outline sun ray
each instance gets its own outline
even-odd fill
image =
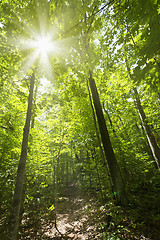
[[[65,40],[60,38],[59,27],[55,24],[50,22],[47,15],[39,9],[37,9],[37,13],[36,18],[33,23],[32,20],[27,23],[24,28],[24,32],[23,36],[18,43],[19,47],[18,47],[22,57],[23,58],[21,68],[23,72],[27,72],[30,68],[34,67],[39,68],[44,75],[50,77],[52,76],[54,71],[52,66],[53,62],[52,59],[55,58],[59,59],[60,62],[67,51],[66,50],[68,47],[68,42],[72,42],[71,41],[67,41],[65,45]],[[26,23],[26,22],[27,21],[23,20],[22,21]],[[16,42],[15,45],[17,45]]]
[[[24,73],[28,73],[27,72],[33,65],[38,57],[39,53],[38,51],[33,51],[35,52],[30,53],[24,60],[22,63],[22,67],[21,69]]]

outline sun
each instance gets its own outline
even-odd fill
[[[29,34],[33,36],[32,37],[24,39],[22,39],[21,49],[24,49],[26,52],[26,57],[23,65],[23,69],[29,69],[33,65],[36,63],[37,67],[44,71],[46,69],[47,73],[49,69],[50,72],[51,70],[51,66],[50,61],[51,57],[54,57],[59,51],[60,47],[59,43],[55,40],[54,36],[50,33],[45,32],[45,31],[38,33],[35,31],[31,31],[32,34]],[[38,59],[38,63],[37,61]]]
[[[49,54],[53,51],[54,44],[48,36],[39,36],[35,41],[35,45],[34,43],[35,47],[39,52],[39,53],[43,55],[46,54],[48,55]]]
[[[18,43],[18,49],[21,54],[22,52],[22,66],[21,68],[23,72],[26,72],[33,67],[35,67],[45,74],[50,75],[53,73],[53,62],[55,58],[58,59],[65,55],[64,54],[66,48],[64,44],[63,45],[64,40],[63,38],[63,42],[60,37],[59,30],[58,30],[56,25],[52,23],[52,24],[44,17],[43,19],[39,18],[37,22],[38,23],[35,27],[34,25],[26,26],[25,30],[25,34],[21,37]]]

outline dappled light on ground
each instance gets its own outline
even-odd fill
[[[100,230],[97,219],[95,214],[96,210],[94,200],[93,198],[84,198],[84,196],[77,194],[75,189],[72,185],[66,195],[57,199],[56,222],[56,227],[55,224],[55,210],[53,213],[52,217],[46,225],[45,219],[41,219],[40,228],[38,229],[36,225],[34,230],[32,232],[32,238],[35,239],[77,239],[81,240],[90,239],[99,239]],[[28,230],[25,227],[25,220],[23,220],[22,235],[21,239],[29,239],[27,235]]]
[[[100,240],[117,240],[121,239],[132,240],[159,240],[159,234],[155,224],[155,222],[153,227],[148,218],[148,227],[147,224],[147,216],[143,215],[142,217],[140,213],[146,210],[138,205],[127,209],[115,205],[110,201],[105,200],[105,204],[96,200],[95,194],[90,194],[79,189],[77,186],[72,185],[57,193],[56,210],[53,207],[52,211],[47,210],[41,210],[37,205],[37,217],[35,213],[24,213],[23,217],[20,240],[32,239],[39,240],[67,239],[78,240],[91,240],[95,239]],[[32,208],[29,205],[29,210]]]
[[[65,236],[71,239],[87,239],[90,237],[96,239],[97,232],[97,227],[96,222],[93,217],[93,213],[89,210],[90,205],[91,207],[91,199],[87,204],[84,199],[78,198],[74,198],[76,199],[70,199],[67,203],[67,201],[60,203],[57,215],[57,227],[59,231],[59,232],[57,230],[54,225],[50,230],[50,233],[46,234],[47,236],[54,237],[62,237],[66,237]],[[58,233],[60,232],[62,236]]]

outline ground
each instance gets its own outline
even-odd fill
[[[98,201],[99,197],[79,188],[75,185],[71,185],[64,189],[63,188],[63,193],[57,193],[56,202],[49,208],[46,207],[46,199],[43,203],[43,208],[42,205],[42,199],[39,206],[36,202],[33,206],[28,206],[29,212],[23,214],[20,238],[22,240],[28,239],[33,240],[69,239],[78,240],[91,240],[95,239],[110,240],[118,240],[122,239],[131,240],[160,240],[159,218],[156,219],[156,215],[157,209],[149,209],[148,203],[152,201],[147,201],[147,205],[145,207],[145,195],[134,205],[123,208],[114,204],[113,205],[113,200],[109,200],[104,203]],[[159,206],[158,199],[157,200],[157,206]],[[152,205],[153,207],[153,200]]]
[[[41,219],[41,223],[37,222],[35,229],[34,223],[28,225],[26,218],[24,213],[23,225],[21,229],[22,230],[21,239],[75,239],[79,240],[92,239],[100,239],[100,232],[99,223],[96,212],[97,204],[95,198],[88,195],[79,191],[73,184],[64,192],[63,196],[59,197],[57,195],[56,207],[56,211],[54,208],[49,214],[48,221]],[[55,222],[55,217],[56,219],[56,225]]]

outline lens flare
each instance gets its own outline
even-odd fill
[[[22,52],[22,57],[21,68],[24,74],[24,72],[26,72],[33,67],[39,68],[40,72],[46,76],[52,76],[54,71],[53,65],[52,65],[55,58],[57,59],[61,59],[61,57],[65,55],[64,54],[66,47],[63,43],[65,39],[61,40],[60,36],[59,31],[56,24],[52,23],[50,23],[48,17],[43,14],[39,10],[38,18],[35,25],[30,22],[29,21],[27,26],[26,24],[24,28],[24,33],[20,39],[18,43],[18,49],[21,54]],[[17,44],[16,42],[15,45]]]
[[[54,36],[43,32],[44,33],[37,33],[36,31],[32,34],[32,38],[27,38],[23,40],[22,41],[21,45],[21,49],[24,49],[26,51],[27,55],[25,59],[25,61],[23,65],[23,69],[29,69],[36,61],[36,65],[42,70],[47,72],[47,73],[51,72],[50,58],[54,56],[58,53],[59,53],[60,47],[59,43],[56,40],[55,42]],[[38,63],[37,61],[38,59]]]
[[[38,51],[42,54],[50,54],[48,53],[52,52],[54,44],[49,38],[50,37],[44,36],[40,36],[35,42],[35,49],[36,47]]]

